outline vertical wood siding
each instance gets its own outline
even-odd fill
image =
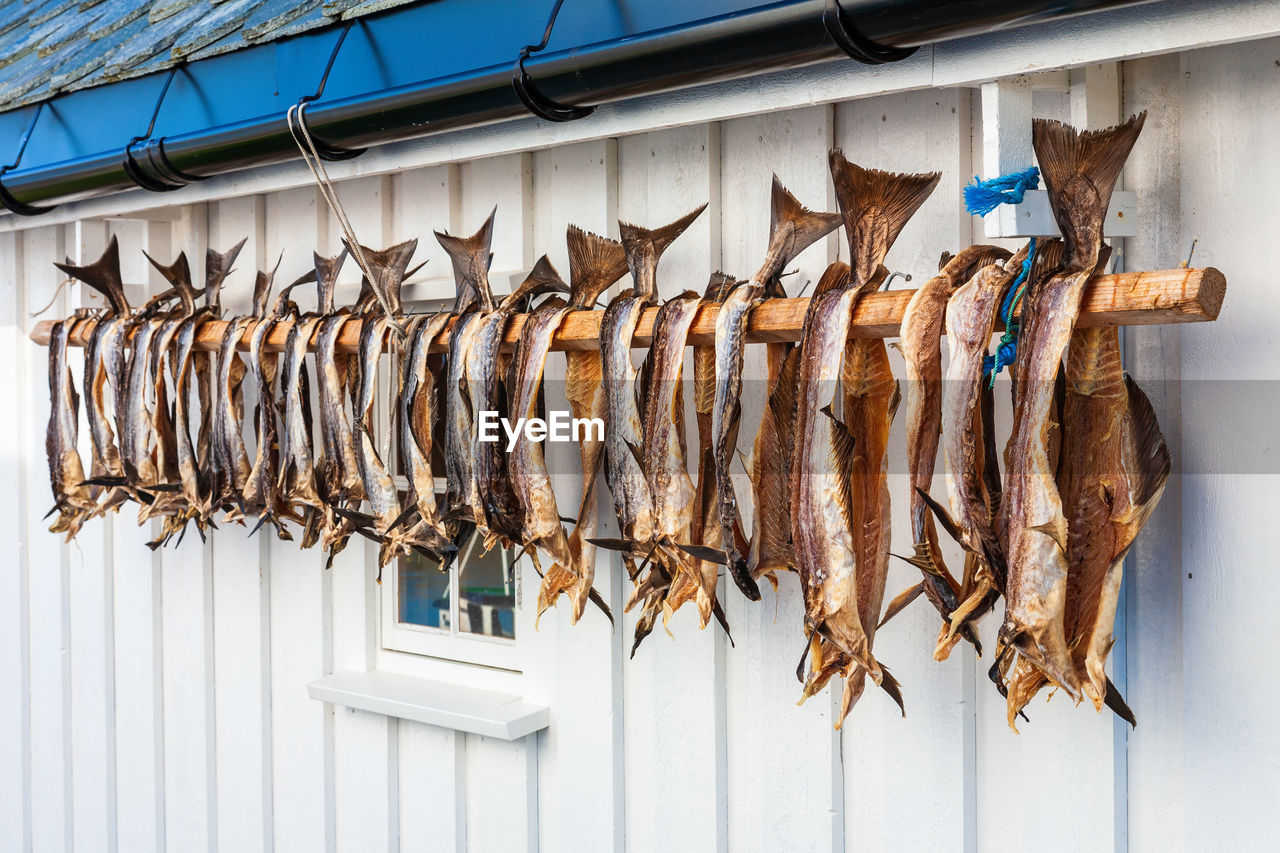
[[[114,233],[125,248],[127,282],[159,287],[137,250],[165,259],[183,249],[201,269],[204,250],[249,237],[223,301],[232,311],[247,308],[255,269],[281,262],[281,285],[339,246],[340,231],[315,190],[301,189],[187,207],[177,220],[88,222],[0,234],[0,391],[12,414],[0,420],[0,537],[11,544],[0,581],[0,851],[469,851],[1201,849],[1255,844],[1270,816],[1280,754],[1263,710],[1276,706],[1276,683],[1256,670],[1275,583],[1259,541],[1275,477],[1177,476],[1130,563],[1125,609],[1128,698],[1142,723],[1135,733],[1061,699],[1033,702],[1021,737],[1011,733],[982,661],[962,646],[943,664],[929,659],[938,619],[919,603],[880,633],[876,651],[903,683],[908,718],[870,689],[839,733],[831,727],[839,702],[828,691],[796,708],[802,603],[794,576],[753,604],[721,584],[734,645],[716,627],[701,631],[686,607],[628,658],[636,614],[621,614],[630,589],[616,556],[601,553],[596,586],[620,623],[614,630],[593,607],[571,628],[565,606],[534,620],[537,577],[523,569],[517,620],[522,675],[505,677],[505,689],[551,707],[551,728],[511,744],[311,701],[306,683],[335,671],[380,667],[476,681],[485,674],[378,648],[379,596],[371,547],[356,538],[326,571],[322,554],[232,528],[152,554],[131,510],[87,525],[76,546],[62,546],[40,520],[49,502],[43,443],[49,405],[44,351],[25,340],[31,313],[55,294],[54,258],[93,259]],[[471,233],[497,203],[493,274],[499,291],[544,253],[566,276],[565,224],[616,235],[618,218],[656,226],[708,201],[708,210],[668,252],[659,274],[663,296],[703,287],[714,269],[747,276],[760,264],[768,231],[768,184],[773,171],[809,206],[835,209],[825,158],[833,144],[872,167],[943,171],[942,183],[899,239],[888,264],[923,281],[939,256],[974,237],[959,191],[974,171],[980,119],[969,90],[924,90],[346,181],[338,189],[362,242],[375,247],[415,236],[428,267],[405,292],[410,300],[449,295],[449,264],[430,232]],[[1280,169],[1265,147],[1276,129],[1275,41],[1129,63],[1123,70],[1124,110],[1153,109],[1127,174],[1142,203],[1142,235],[1127,248],[1129,268],[1174,266],[1193,235],[1202,240],[1195,260],[1224,269],[1232,289],[1216,326],[1140,330],[1128,337],[1129,368],[1148,385],[1180,460],[1222,460],[1223,422],[1171,380],[1241,376],[1272,378],[1277,362],[1268,309],[1277,305],[1269,258]],[[793,294],[849,249],[838,236],[807,249],[785,282]],[[749,350],[741,448],[748,452],[762,408],[763,351]],[[577,504],[576,446],[547,448],[562,508]],[[902,463],[892,467],[894,542],[909,541]],[[548,408],[563,408],[563,358],[547,364]],[[895,560],[887,589],[891,596],[918,578]],[[88,298],[73,286],[53,300],[58,317]],[[1067,111],[1069,98],[1049,94],[1036,108]],[[749,488],[739,471],[735,486],[749,518]],[[342,292],[354,296],[357,271],[348,263]],[[989,617],[980,632],[991,645],[998,624]],[[890,452],[904,457],[901,421]]]

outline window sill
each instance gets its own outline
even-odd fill
[[[311,682],[307,689],[312,699],[365,711],[504,740],[515,740],[549,726],[549,711],[547,707],[526,702],[518,696],[384,672],[341,672]]]

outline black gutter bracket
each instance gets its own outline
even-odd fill
[[[169,161],[164,149],[164,139],[153,139],[152,135],[158,115],[174,77],[183,64],[173,66],[160,90],[148,127],[143,135],[133,137],[126,145],[123,154],[123,168],[128,177],[139,187],[155,192],[166,192],[176,190],[204,178],[182,172]],[[134,151],[140,143],[143,148]]]
[[[300,149],[304,151],[313,148],[318,156],[325,161],[333,162],[353,159],[366,152],[368,148],[347,149],[332,145],[312,135],[308,128],[304,138],[301,130],[306,127],[305,106],[321,98],[325,89],[329,75],[348,34],[357,19],[348,20],[336,41],[314,94],[301,96],[295,109],[297,125],[290,121],[290,131]]]
[[[521,51],[513,69],[512,82],[513,89],[520,100],[531,113],[538,117],[551,122],[567,122],[587,117],[594,112],[596,106],[573,106],[561,104],[541,94],[537,89],[525,69],[524,62],[533,53],[543,50],[548,43],[563,0],[556,0],[551,12],[540,43],[536,45],[526,45]]]
[[[23,203],[14,197],[3,185],[3,175],[19,166],[23,157],[25,150],[46,103],[40,102],[29,125],[21,138],[18,150],[14,161],[10,164],[0,168],[0,204],[16,215],[32,217],[52,211],[55,206],[40,206]]]
[[[884,45],[866,37],[849,21],[840,5],[838,0],[826,0],[822,21],[828,34],[838,47],[851,58],[865,64],[874,65],[885,64],[906,59],[917,51],[919,47],[901,48]]]

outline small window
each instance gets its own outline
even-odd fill
[[[479,538],[473,537],[452,567],[444,571],[433,561],[418,554],[401,558],[391,566],[395,576],[383,580],[382,646],[389,649],[505,668],[515,667],[516,611],[516,574],[511,552],[498,547],[480,555]]]

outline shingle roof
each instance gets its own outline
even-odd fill
[[[409,3],[413,0],[135,0],[0,0],[0,112],[48,99],[54,95],[151,73],[186,60],[196,60],[275,40],[334,23]]]

